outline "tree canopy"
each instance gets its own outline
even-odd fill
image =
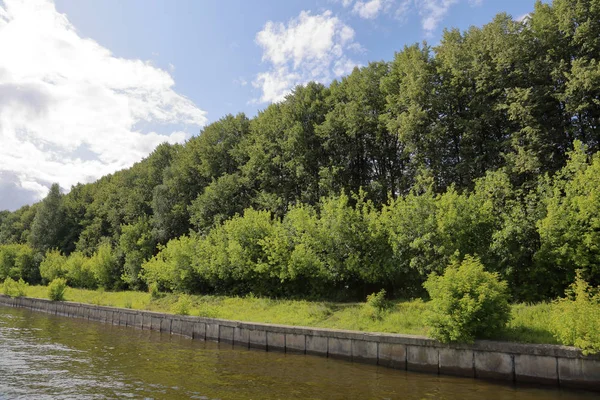
[[[442,273],[447,265],[471,255],[508,281],[514,299],[531,300],[559,296],[574,280],[578,268],[592,284],[600,283],[599,223],[600,205],[600,0],[555,0],[551,3],[536,2],[535,9],[523,22],[501,13],[483,27],[445,31],[439,45],[415,44],[398,51],[392,61],[373,62],[326,86],[313,82],[296,87],[284,101],[267,106],[254,117],[230,114],[207,126],[183,145],[160,144],[144,161],[88,184],[74,185],[66,195],[54,184],[45,200],[14,212],[0,211],[0,271],[6,276],[40,279],[29,264],[50,257],[43,270],[83,286],[144,288],[150,282],[169,290],[245,293],[252,292],[274,295],[328,295],[335,292],[355,296],[383,288],[397,297],[422,294],[422,283],[430,272]],[[56,267],[63,255],[74,259],[64,263],[71,271]],[[14,245],[32,246],[30,253]]]

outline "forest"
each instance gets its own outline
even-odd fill
[[[392,298],[424,297],[423,284],[432,272],[443,273],[447,266],[473,256],[508,283],[512,301],[539,301],[561,297],[578,274],[593,286],[600,286],[600,0],[555,0],[550,3],[537,2],[534,11],[521,22],[501,13],[488,24],[465,31],[446,30],[437,47],[422,43],[403,47],[391,61],[372,62],[327,86],[315,82],[298,86],[280,103],[271,104],[252,118],[242,114],[224,116],[181,145],[160,144],[148,157],[132,166],[91,183],[74,185],[67,194],[55,183],[45,199],[12,212],[0,211],[0,280],[21,278],[34,285],[65,277],[70,287],[113,290],[127,289],[290,298],[364,299],[366,295],[384,289]]]

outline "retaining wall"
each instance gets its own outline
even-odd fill
[[[10,298],[0,294],[0,305],[25,308],[57,315],[84,319],[186,336],[194,339],[218,341],[248,348],[304,354],[309,354],[373,364],[404,370],[477,378],[556,385],[600,391],[600,356],[583,356],[580,351],[572,347],[549,345],[537,345],[490,341],[478,341],[472,345],[453,344],[445,345],[434,340],[418,336],[372,333],[253,323],[198,317],[183,316],[68,302],[54,302],[42,299],[24,298]]]

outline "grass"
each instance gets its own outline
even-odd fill
[[[150,293],[131,291],[108,292],[101,290],[91,290],[68,288],[64,298],[69,301],[126,308],[172,313],[182,313],[183,308],[188,315],[256,322],[364,331],[421,335],[427,336],[428,329],[424,322],[424,313],[426,305],[422,300],[396,301],[391,303],[389,308],[384,311],[380,318],[374,318],[365,303],[341,303],[295,300],[277,300],[250,296],[246,297],[231,297],[194,295],[183,298],[176,294],[162,294],[158,299],[152,299]],[[512,305],[512,318],[505,330],[499,333],[494,339],[516,342],[554,344],[558,343],[549,330],[550,304],[546,303]],[[25,296],[39,298],[47,298],[47,286],[28,286]]]

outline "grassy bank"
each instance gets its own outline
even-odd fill
[[[340,303],[294,300],[278,300],[250,297],[186,296],[189,302],[186,306],[189,315],[245,321],[377,332],[427,335],[428,329],[424,322],[425,303],[420,300],[398,301],[391,303],[389,308],[378,318],[374,318],[372,311],[365,303]],[[110,292],[68,288],[66,294],[66,300],[70,301],[109,306],[173,313],[181,311],[180,295],[175,294],[163,294],[157,299],[152,299],[149,293],[132,291]],[[549,305],[544,302],[532,305],[518,304],[512,306],[512,319],[506,329],[498,334],[495,339],[529,343],[557,344],[556,340],[549,331]],[[47,286],[29,286],[26,293],[28,297],[47,298]]]

